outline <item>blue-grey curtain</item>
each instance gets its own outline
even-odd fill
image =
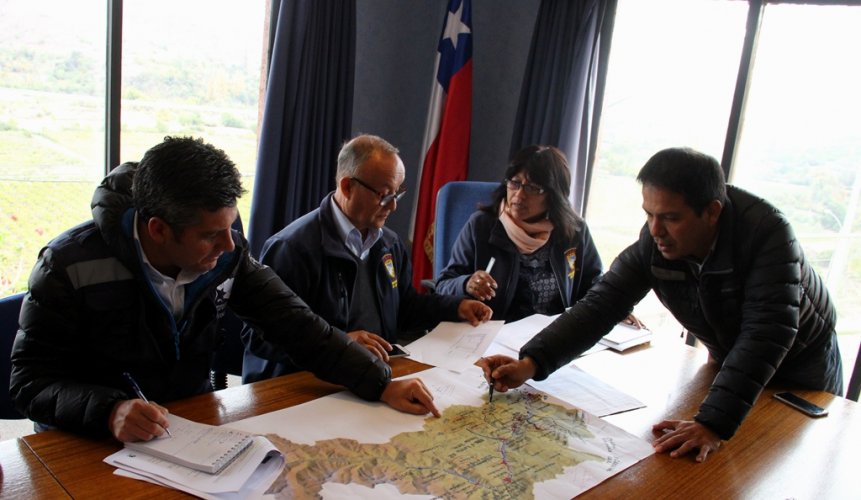
[[[558,146],[566,155],[572,172],[572,190],[571,197],[575,211],[584,215],[587,199],[587,191],[595,156],[608,57],[617,0],[542,0],[536,20],[527,67],[525,72],[512,140],[511,154],[529,144],[545,144]]]
[[[337,154],[343,141],[349,138],[351,130],[355,61],[356,9],[355,0],[282,0],[273,21],[275,27],[259,146],[251,219],[247,224],[252,254],[258,256],[267,238],[300,216],[319,206],[321,199],[333,189]]]

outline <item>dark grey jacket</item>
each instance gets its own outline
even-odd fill
[[[836,312],[824,284],[806,260],[789,223],[779,211],[765,201],[740,189],[728,186],[728,200],[719,219],[719,236],[714,250],[697,276],[687,261],[668,261],[662,257],[645,226],[638,241],[622,252],[602,278],[581,301],[522,348],[520,355],[532,357],[540,367],[536,379],[542,379],[594,344],[628,313],[631,308],[651,289],[680,323],[700,340],[721,367],[695,418],[727,440],[733,435],[758,397],[764,385],[774,378],[788,385],[842,393],[842,368],[835,333]]]
[[[390,367],[317,316],[270,270],[250,258],[246,240],[234,230],[235,251],[221,255],[216,267],[186,287],[185,315],[177,323],[145,277],[132,233],[134,212],[131,207],[130,186],[136,164],[123,164],[104,180],[93,197],[93,219],[62,234],[43,249],[32,272],[12,353],[11,394],[19,411],[37,422],[80,433],[103,434],[108,430],[108,416],[116,401],[134,397],[122,375],[128,370],[150,399],[162,403],[210,391],[209,372],[214,352],[223,341],[217,325],[226,307],[251,324],[270,341],[282,347],[299,364],[325,380],[344,385],[363,398],[377,400],[390,379]]]
[[[267,240],[261,254],[261,261],[272,268],[314,311],[333,325],[343,330],[350,328],[350,298],[354,297],[357,265],[338,234],[330,193],[322,201],[320,207],[293,222]],[[381,331],[375,332],[390,342],[399,342],[398,333],[434,328],[440,321],[459,321],[458,306],[463,298],[428,294],[421,295],[412,287],[412,270],[407,250],[395,232],[383,226],[383,234],[370,250],[368,261],[375,264],[372,289],[357,292],[370,294],[381,322]],[[263,342],[258,332],[247,328],[243,333],[246,349],[243,368],[243,382],[253,382],[296,371],[290,361],[270,342]]]

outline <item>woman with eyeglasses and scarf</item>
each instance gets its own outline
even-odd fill
[[[558,148],[551,146],[531,145],[516,153],[508,166],[503,180],[494,192],[493,201],[475,212],[461,231],[447,266],[437,278],[437,293],[457,295],[468,295],[485,302],[493,309],[495,318],[512,322],[536,313],[550,315],[561,313],[580,299],[602,275],[602,262],[585,222],[573,209],[569,200],[571,177],[566,158]],[[638,324],[635,318],[629,316],[629,321]]]

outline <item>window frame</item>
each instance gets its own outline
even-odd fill
[[[861,1],[855,0],[745,0],[748,4],[748,14],[746,24],[745,38],[743,43],[736,83],[728,123],[721,163],[726,178],[730,179],[738,148],[738,143],[742,134],[743,122],[755,57],[764,12],[767,5],[786,4],[832,6],[840,5],[851,6],[861,6]]]
[[[107,0],[106,71],[105,162],[104,174],[106,175],[120,164],[121,122],[122,68],[123,0]],[[263,79],[268,80],[274,36],[274,32],[271,28],[271,19],[277,19],[280,4],[280,0],[265,0],[266,10],[269,14],[264,20],[264,39],[268,40],[268,44]]]

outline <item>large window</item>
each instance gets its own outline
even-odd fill
[[[653,153],[670,146],[690,146],[722,160],[733,157],[729,181],[773,202],[789,218],[807,256],[827,284],[838,309],[838,333],[861,333],[861,216],[858,212],[861,187],[861,67],[855,62],[861,42],[861,7],[767,3],[762,10],[752,50],[745,105],[732,101],[744,49],[749,6],[747,2],[702,0],[619,0],[611,51],[598,152],[586,215],[602,256],[608,262],[635,239],[644,222],[636,173]],[[636,310],[651,326],[679,329],[656,300],[647,300]],[[739,131],[728,130],[734,105],[738,108]],[[858,347],[856,343],[847,354],[851,358]],[[735,150],[724,151],[725,143]]]
[[[861,41],[861,7],[790,5],[768,5],[764,13],[739,146],[730,181],[771,201],[789,218],[809,260],[824,279],[838,307],[839,332],[861,332],[861,216],[858,212],[861,180],[861,66],[856,62]]]
[[[605,93],[597,160],[592,178],[586,216],[592,233],[606,267],[626,247],[635,241],[645,220],[639,186],[635,179],[640,168],[654,152],[669,146],[690,146],[720,158],[727,126],[745,29],[747,6],[745,2],[717,2],[709,0],[662,0],[654,1],[620,0],[616,18]],[[635,311],[651,329],[680,332],[681,328],[651,293]]]
[[[162,0],[126,0],[124,4],[122,86],[122,115],[121,154],[124,159],[140,158],[145,151],[169,133],[200,137],[224,150],[244,174],[253,175],[257,151],[258,105],[263,45],[264,1]]]
[[[23,289],[40,247],[59,232],[89,218],[89,202],[94,188],[104,172],[105,59],[106,7],[105,0],[83,0],[72,2],[34,2],[27,0],[5,0],[0,3],[0,297]]]
[[[107,0],[77,0],[73,2],[34,2],[30,0],[0,0],[0,297],[23,289],[40,247],[63,230],[90,218],[89,204],[94,188],[104,175],[106,76]],[[265,0],[230,1],[220,0],[125,0],[123,12],[120,161],[139,161],[144,151],[167,135],[198,136],[226,151],[240,168],[248,194],[240,202],[240,212],[247,221],[256,160],[261,74],[265,45]]]

